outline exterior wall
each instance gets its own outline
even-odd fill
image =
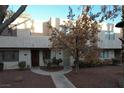
[[[70,66],[70,53],[66,51],[63,51],[63,62],[64,60],[63,65],[66,69],[67,68]]]
[[[45,65],[43,59],[43,53],[41,49],[39,52],[39,64],[40,66],[44,66]]]
[[[70,57],[70,66],[73,66],[74,64],[74,59],[71,55]]]
[[[18,62],[17,61],[15,62],[3,62],[4,64],[4,69],[18,69]]]
[[[110,41],[107,37],[106,39],[106,31],[102,31],[98,33],[98,36],[100,40],[98,43],[98,47],[102,49],[121,49],[121,41],[119,40],[120,34],[114,33],[115,35],[115,39],[114,40],[110,39]]]
[[[0,36],[0,40],[1,44],[0,43],[0,48],[50,48],[51,44],[51,42],[49,40],[49,36],[34,36],[30,34],[30,30],[28,29],[24,29],[26,30],[18,30],[17,32],[17,36],[13,37],[9,36]]]
[[[25,61],[27,66],[31,67],[31,53],[30,49],[20,49],[19,52],[19,62],[24,61]]]
[[[102,29],[101,30],[98,34],[99,41],[98,42],[98,47],[102,50],[100,54],[103,54],[104,51],[105,54],[108,53],[107,55],[108,57],[107,58],[101,57],[99,58],[103,60],[106,59],[111,59],[116,57],[116,52],[114,51],[119,50],[121,50],[121,41],[119,40],[120,36],[121,38],[120,29],[118,29],[113,25],[115,24],[104,24],[106,23],[102,24]]]
[[[51,31],[48,27],[48,23],[47,22],[43,22],[43,35],[45,36],[49,36],[50,35],[50,31]]]
[[[21,25],[17,25],[17,27],[16,25],[17,29],[23,29],[32,28],[33,23],[31,19],[31,16],[27,14],[24,14],[20,15],[13,23],[12,21],[12,25],[19,24]],[[20,23],[21,23],[22,24],[20,24]]]
[[[54,52],[56,51],[51,51],[51,58],[55,57],[58,58],[62,58],[63,60],[63,51],[58,51]]]

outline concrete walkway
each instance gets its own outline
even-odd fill
[[[62,74],[51,74],[52,79],[57,89],[58,88],[75,88],[75,86]]]
[[[39,68],[32,68],[31,71],[38,74],[44,75],[51,76],[54,83],[57,89],[58,88],[75,88],[75,86],[63,75],[67,73],[68,73],[73,69],[65,69],[61,71],[54,72],[50,72],[42,70]]]

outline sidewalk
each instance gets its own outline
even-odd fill
[[[75,86],[62,74],[51,74],[52,79],[57,89],[58,88],[75,88]]]
[[[50,72],[44,71],[39,68],[32,68],[31,71],[38,74],[44,75],[51,76],[52,79],[57,89],[58,88],[75,88],[75,86],[63,75],[70,72],[72,70],[70,69],[65,69],[61,71],[54,72]]]

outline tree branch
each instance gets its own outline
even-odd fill
[[[0,25],[0,35],[4,30],[4,29],[8,27],[8,25],[10,25],[14,20],[15,22],[16,18],[18,18],[25,10],[27,6],[28,5],[21,5],[20,8],[16,11],[17,12],[13,14],[12,17],[11,17],[5,21],[5,22]]]

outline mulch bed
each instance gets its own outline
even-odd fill
[[[10,87],[11,88],[55,88],[55,86],[50,76],[46,76],[40,75],[34,73],[29,70],[25,70],[21,71],[17,70],[6,70],[2,72],[0,72],[0,87],[6,88]]]
[[[71,72],[67,74],[66,75],[66,76],[76,87],[81,88],[115,88],[119,87],[119,82],[118,82],[121,77],[122,79],[122,67],[120,66],[104,66],[102,67],[83,68],[81,69],[76,73],[74,69],[72,72]]]

